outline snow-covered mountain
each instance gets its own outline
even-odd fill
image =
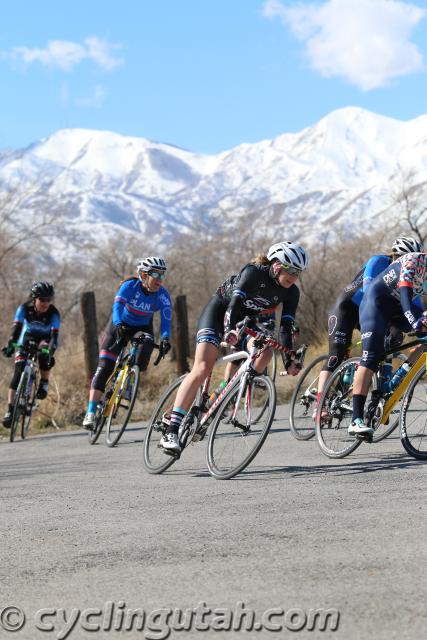
[[[108,132],[76,129],[61,130],[23,150],[0,152],[0,204],[13,202],[16,208],[12,224],[31,228],[45,216],[55,216],[57,239],[54,245],[54,255],[75,255],[89,247],[112,238],[120,228],[131,235],[149,237],[167,246],[178,232],[190,233],[197,223],[231,231],[245,220],[260,227],[273,226],[284,231],[279,235],[312,244],[326,229],[343,230],[350,236],[378,228],[392,212],[393,182],[401,179],[402,171],[415,170],[421,183],[425,180],[427,165],[427,115],[407,122],[398,121],[357,108],[350,107],[332,112],[316,124],[295,134],[284,134],[274,139],[243,145],[216,155],[200,155],[172,146]]]

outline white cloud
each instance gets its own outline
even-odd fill
[[[305,43],[305,52],[311,66],[325,77],[340,76],[365,91],[371,90],[385,85],[393,78],[422,70],[424,66],[422,53],[410,40],[412,30],[423,18],[427,12],[414,4],[398,0],[328,0],[320,3],[296,4],[286,7],[278,0],[266,0],[263,9],[264,16],[270,18],[279,17],[285,26],[290,27],[295,36]]]
[[[93,90],[92,94],[85,97],[75,99],[75,105],[79,107],[100,107],[104,101],[106,95],[106,91],[102,86],[98,85]]]
[[[123,63],[123,59],[113,55],[113,51],[120,48],[120,45],[110,44],[106,41],[96,36],[86,37],[82,44],[70,41],[56,40],[49,41],[44,49],[36,48],[31,48],[23,46],[15,47],[10,51],[1,53],[3,58],[10,58],[21,61],[26,64],[31,64],[36,62],[65,71],[71,71],[75,66],[88,59],[106,70],[110,71],[119,65]]]

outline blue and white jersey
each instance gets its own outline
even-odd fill
[[[172,309],[170,297],[168,292],[164,287],[160,287],[158,291],[154,293],[147,293],[143,288],[140,280],[135,277],[124,281],[117,292],[114,300],[112,320],[115,325],[122,324],[143,329],[147,327],[151,328],[154,313],[160,311],[160,330],[161,338],[170,338],[171,329]]]
[[[48,340],[53,337],[56,344],[60,323],[60,315],[56,307],[50,305],[47,311],[43,313],[36,313],[33,302],[21,304],[16,311],[14,321],[14,325],[12,334],[12,338],[22,345],[26,336],[30,336],[37,340]]]

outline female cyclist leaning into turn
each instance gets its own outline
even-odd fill
[[[308,262],[307,254],[302,247],[292,242],[282,242],[272,245],[265,256],[260,260],[261,264],[247,263],[239,274],[229,277],[217,290],[204,309],[198,322],[197,343],[193,368],[183,381],[178,389],[172,412],[164,421],[167,427],[165,435],[160,442],[166,453],[176,454],[180,452],[178,437],[179,426],[190,408],[196,396],[197,390],[211,372],[216,361],[221,340],[223,336],[227,344],[234,345],[238,342],[238,333],[234,330],[237,323],[247,316],[256,318],[263,313],[270,314],[281,302],[283,306],[280,324],[279,339],[282,345],[292,348],[292,325],[299,300],[299,290],[295,283],[302,271],[306,269]],[[256,362],[256,372],[263,372],[272,355],[271,350],[265,350]],[[285,365],[289,374],[297,375],[300,368],[289,358]]]

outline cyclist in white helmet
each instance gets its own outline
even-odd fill
[[[153,350],[153,314],[158,311],[160,315],[160,344],[161,352],[164,356],[171,348],[170,339],[172,311],[169,292],[161,285],[166,276],[167,267],[164,258],[151,256],[139,260],[137,267],[137,276],[131,277],[123,281],[115,296],[112,311],[112,317],[105,330],[100,349],[98,367],[92,380],[87,410],[82,426],[90,431],[94,428],[97,405],[103,395],[107,381],[113,371],[117,358],[121,350],[134,335],[139,332],[144,332],[151,340],[146,340],[138,356],[138,364],[142,372],[146,370]]]
[[[408,253],[423,251],[421,243],[416,238],[400,236],[392,244],[392,254],[380,254],[372,256],[359,270],[350,283],[343,289],[335,302],[328,319],[329,351],[329,356],[323,367],[319,377],[316,407],[313,414],[313,419],[316,419],[317,406],[328,379],[337,368],[349,354],[354,329],[359,328],[359,307],[366,291],[373,279],[399,257]],[[391,325],[388,334],[386,348],[397,347],[403,339],[403,335],[399,328]],[[418,299],[415,303],[422,308],[422,302]]]
[[[292,349],[292,326],[299,300],[299,290],[296,284],[298,278],[308,265],[308,258],[304,248],[292,242],[281,242],[273,245],[255,264],[251,263],[245,265],[239,274],[231,276],[217,290],[204,309],[199,320],[194,366],[179,387],[171,414],[166,420],[167,430],[160,442],[166,452],[175,453],[180,451],[178,436],[179,427],[195,398],[197,390],[211,372],[217,358],[220,343],[223,338],[231,345],[237,344],[238,336],[235,330],[236,323],[247,316],[255,318],[272,313],[278,305],[282,303],[279,337],[280,343]],[[256,362],[256,372],[263,372],[272,355],[271,350],[266,350]],[[290,375],[297,375],[300,369],[289,359],[285,365]]]

